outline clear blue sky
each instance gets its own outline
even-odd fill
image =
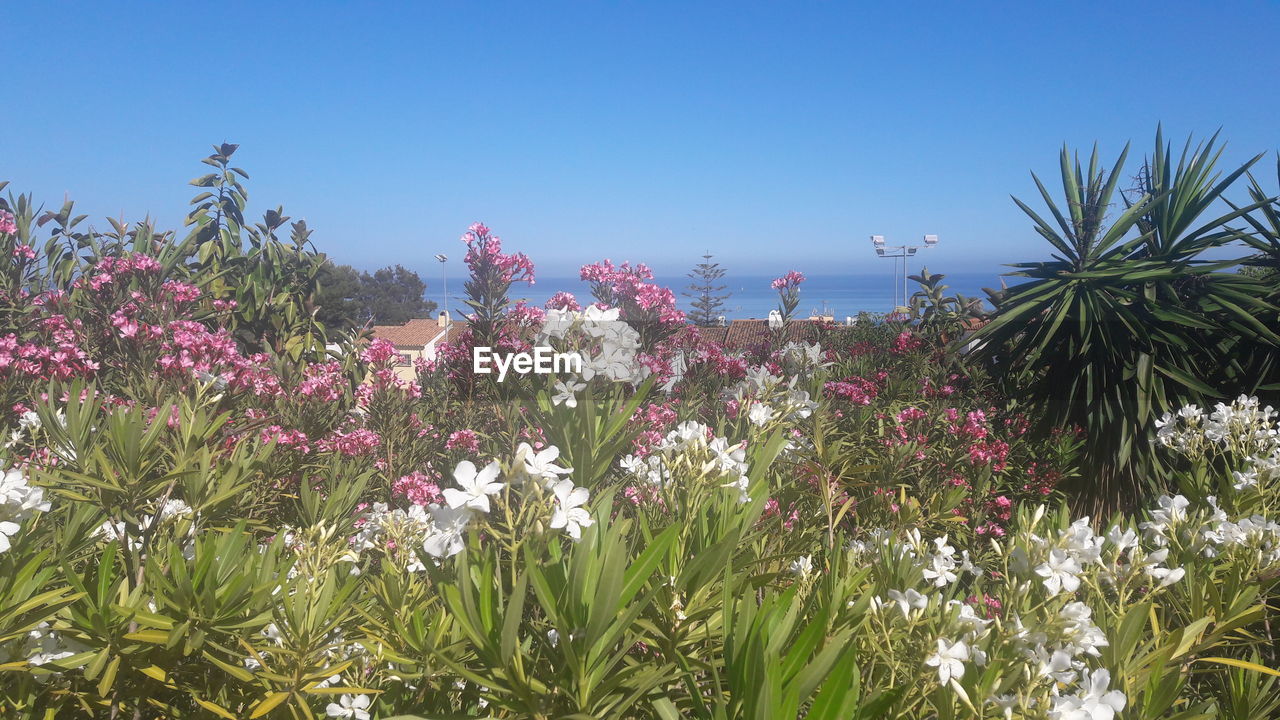
[[[0,125],[0,178],[54,206],[68,193],[91,215],[152,216],[178,227],[211,142],[241,143],[236,159],[248,172],[252,215],[279,204],[314,227],[317,245],[337,260],[368,268],[399,261],[435,280],[435,252],[461,257],[456,237],[479,218],[554,277],[601,257],[647,261],[663,274],[680,274],[708,248],[738,275],[798,269],[812,274],[884,272],[866,237],[875,232],[897,239],[937,232],[943,243],[923,258],[932,269],[950,272],[994,271],[1001,263],[1045,257],[1045,248],[1007,196],[1034,198],[1028,170],[1053,176],[1061,143],[1086,148],[1096,139],[1109,159],[1130,139],[1137,157],[1148,150],[1158,120],[1175,139],[1223,128],[1230,161],[1280,147],[1279,4],[1274,2],[982,3],[883,3],[884,8],[825,2],[524,2],[378,3],[7,3],[1,52],[7,101]]]

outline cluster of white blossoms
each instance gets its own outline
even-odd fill
[[[556,382],[553,403],[576,407],[576,393],[585,388],[585,382],[599,376],[613,382],[640,383],[649,371],[638,361],[637,354],[640,347],[640,337],[637,331],[619,318],[619,308],[603,309],[593,304],[580,311],[553,309],[547,311],[536,344],[545,346],[552,340],[560,341],[561,350],[576,352],[582,359],[581,372]]]
[[[779,352],[779,359],[785,373],[789,375],[809,376],[834,364],[825,359],[824,351],[820,344],[814,343],[802,343],[793,341],[785,344]]]
[[[1169,545],[1198,553],[1206,557],[1215,557],[1234,552],[1249,554],[1261,569],[1270,569],[1280,565],[1280,524],[1262,515],[1254,514],[1233,519],[1218,504],[1216,496],[1207,496],[1203,507],[1195,507],[1184,495],[1160,496],[1157,502],[1157,509],[1150,513],[1150,520],[1139,525],[1144,540],[1161,548],[1160,552],[1167,552]]]
[[[34,431],[42,428],[42,422],[37,412],[28,410],[22,413],[19,418],[18,427],[11,431],[8,438],[4,443],[2,447],[8,449],[16,446],[26,438],[34,435]]]
[[[749,368],[744,379],[726,391],[726,399],[736,402],[752,424],[758,427],[764,427],[776,421],[791,424],[808,417],[820,406],[812,399],[807,391],[795,387],[800,375],[790,375],[787,379],[771,373],[766,367]]]
[[[124,521],[105,521],[95,530],[94,535],[106,542],[116,541],[122,545],[127,545],[131,552],[136,552],[142,549],[143,537],[152,526],[157,526],[184,518],[194,517],[194,511],[186,502],[176,498],[169,498],[162,501],[158,498],[152,503],[154,510],[142,523],[136,532],[132,532]],[[189,559],[194,548],[189,542],[184,548],[184,553]],[[188,537],[194,536],[195,528],[193,524],[187,530]]]
[[[1073,593],[1079,588],[1082,576],[1092,571],[1104,582],[1114,585],[1127,583],[1131,580],[1159,589],[1176,583],[1185,576],[1185,569],[1165,566],[1169,553],[1167,549],[1143,547],[1132,529],[1113,526],[1103,535],[1094,534],[1088,517],[1078,519],[1052,539],[1042,538],[1033,533],[1025,533],[1010,555],[1010,566],[1018,575],[1038,579],[1050,597],[1063,593]],[[1151,513],[1155,518],[1162,511],[1158,509]]]
[[[405,509],[388,507],[387,503],[374,503],[357,521],[359,529],[350,543],[356,552],[390,548],[407,571],[426,570],[418,555],[409,549],[420,547],[430,557],[441,560],[460,553],[465,548],[465,534],[474,518],[491,513],[493,500],[510,485],[518,487],[527,482],[535,482],[552,495],[554,502],[548,526],[553,529],[562,530],[574,540],[580,539],[582,529],[595,523],[586,509],[590,494],[586,488],[576,487],[571,479],[565,478],[572,470],[556,465],[560,451],[552,445],[536,452],[528,443],[521,443],[517,449],[511,471],[503,482],[501,465],[496,459],[482,468],[467,460],[459,462],[452,473],[456,486],[442,489],[444,504],[413,505]]]
[[[726,438],[715,436],[708,426],[695,421],[684,421],[672,430],[644,457],[629,454],[620,461],[621,468],[634,477],[654,487],[667,487],[681,474],[679,469],[688,469],[691,473],[724,481],[720,486],[738,490],[740,502],[749,502],[749,468],[743,443],[730,444]]]
[[[1199,515],[1188,513],[1185,499],[1162,498],[1141,534],[1132,528],[1111,527],[1103,536],[1094,533],[1085,517],[1045,539],[1027,531],[1006,540],[1011,574],[1001,580],[1013,594],[1025,594],[1038,585],[1049,599],[1065,595],[1065,604],[1042,604],[1034,619],[1011,612],[999,629],[968,604],[946,599],[948,587],[969,575],[983,574],[964,553],[957,553],[945,536],[925,542],[916,528],[896,536],[886,530],[872,531],[867,539],[851,543],[850,550],[865,564],[867,559],[884,558],[908,577],[916,577],[915,587],[895,588],[871,599],[870,610],[885,622],[925,623],[936,633],[924,664],[936,672],[939,684],[964,694],[959,682],[974,667],[985,667],[992,646],[1011,648],[1024,659],[1026,676],[1034,681],[1019,693],[986,698],[1008,718],[1018,709],[1023,715],[1038,705],[1046,716],[1058,720],[1111,718],[1127,703],[1123,692],[1109,689],[1110,675],[1106,669],[1095,667],[1109,641],[1093,619],[1093,609],[1073,597],[1088,577],[1092,583],[1125,583],[1131,579],[1149,589],[1165,587],[1182,580],[1185,570],[1164,566],[1170,551],[1156,539],[1163,528],[1178,528]],[[1186,535],[1203,537],[1204,527],[1219,528],[1226,518],[1209,513]]]
[[[1280,460],[1280,428],[1275,421],[1280,414],[1270,406],[1261,407],[1258,398],[1241,395],[1232,404],[1218,403],[1212,411],[1207,413],[1195,405],[1188,405],[1173,413],[1166,413],[1156,423],[1158,444],[1194,459],[1199,459],[1209,453],[1228,454],[1238,459],[1264,463],[1269,462],[1273,468]]]
[[[21,523],[38,511],[45,512],[50,509],[50,503],[44,499],[43,489],[29,484],[24,473],[17,468],[6,470],[0,476],[0,552],[7,552],[11,546],[10,538],[20,531]]]

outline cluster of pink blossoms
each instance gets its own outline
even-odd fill
[[[532,262],[524,253],[503,254],[500,237],[491,234],[490,229],[482,223],[477,222],[471,225],[468,231],[462,235],[461,240],[468,248],[464,261],[471,270],[474,277],[483,276],[490,268],[495,269],[502,281],[507,283],[520,281],[534,284],[534,268]]]
[[[370,455],[377,450],[381,443],[379,435],[371,430],[359,428],[348,430],[336,430],[327,437],[317,443],[317,449],[322,452],[336,452],[350,457]]]
[[[479,452],[479,436],[475,431],[468,429],[463,429],[451,433],[446,441],[445,446],[446,450],[460,449],[470,453],[474,454]]]
[[[773,289],[781,292],[791,290],[799,287],[806,279],[802,272],[795,271],[790,271],[781,277],[775,279],[770,283]]]
[[[969,449],[970,460],[972,464],[977,465],[990,464],[993,471],[998,472],[1004,470],[1007,466],[1006,460],[1011,447],[1007,442],[999,440],[982,441],[972,444]]]
[[[362,351],[361,358],[364,362],[372,366],[381,367],[389,365],[397,355],[394,345],[389,341],[383,338],[376,338]]]
[[[160,263],[151,256],[139,253],[115,257],[110,256],[101,258],[90,273],[77,279],[76,287],[89,287],[97,292],[119,280],[124,280],[130,277],[156,274],[162,270]]]
[[[948,434],[965,436],[977,440],[982,440],[989,435],[988,423],[986,413],[981,409],[967,412],[961,422],[958,409],[948,407],[943,414],[949,423],[947,429]]]
[[[401,477],[392,484],[392,492],[394,496],[403,498],[413,505],[426,506],[433,503],[443,503],[443,496],[437,482],[421,471],[415,471],[407,475]]]
[[[664,325],[676,326],[684,322],[685,314],[677,308],[673,292],[668,288],[647,281],[653,280],[653,273],[647,265],[640,263],[633,265],[627,261],[616,267],[608,258],[598,263],[585,265],[580,270],[580,279],[592,284],[593,293],[610,307],[619,307],[622,311],[622,319],[634,322],[656,321]]]
[[[633,452],[638,457],[646,457],[660,444],[667,433],[675,424],[678,418],[674,402],[661,403],[651,402],[637,408],[630,421],[632,427],[639,430],[633,441]]]
[[[53,345],[19,342],[14,334],[0,337],[0,378],[13,375],[44,381],[55,379],[65,380],[77,377],[86,377],[99,370],[99,365],[74,341],[56,339]]]
[[[14,215],[10,212],[6,210],[0,210],[0,234],[16,234],[18,230],[16,224]]]
[[[860,405],[869,405],[878,396],[880,388],[875,382],[856,376],[852,376],[842,380],[834,381],[829,381],[824,384],[824,391],[828,397],[840,397],[853,404]]]
[[[347,381],[343,373],[341,364],[337,361],[332,361],[325,363],[314,363],[307,366],[304,371],[304,379],[299,383],[297,390],[300,395],[324,402],[335,402],[342,398],[346,387]]]
[[[545,303],[544,307],[549,310],[576,311],[582,310],[574,294],[563,291],[558,291]]]
[[[532,327],[538,326],[546,319],[546,312],[542,309],[535,306],[531,306],[523,301],[519,301],[507,313],[508,319],[513,323],[519,326]]]
[[[164,282],[161,289],[163,294],[170,300],[175,303],[182,304],[190,303],[199,299],[201,292],[196,286],[178,281],[170,280]]]
[[[920,392],[923,397],[928,398],[932,398],[949,397],[957,391],[956,387],[949,383],[957,380],[961,377],[956,374],[950,374],[948,383],[937,387],[931,378],[925,377],[921,379],[921,387]]]
[[[111,323],[121,338],[130,339],[154,339],[164,336],[164,327],[157,325],[143,322],[138,319],[139,309],[135,303],[127,303],[113,312],[109,318]]]
[[[199,376],[206,374],[222,378],[232,389],[243,389],[260,396],[277,396],[283,393],[278,377],[270,369],[270,357],[264,354],[257,354],[246,357],[242,355],[236,342],[224,328],[212,333],[202,323],[186,320],[175,320],[167,326],[171,338],[161,345],[162,354],[157,361],[162,374],[182,376]]]
[[[910,330],[903,330],[896,338],[891,347],[892,352],[896,354],[904,354],[912,352],[922,347],[923,341]]]
[[[290,448],[303,454],[307,454],[311,452],[310,440],[304,432],[294,429],[286,429],[278,425],[272,425],[260,431],[260,440],[265,443],[275,441],[278,447]]]
[[[771,497],[766,500],[762,516],[762,518],[766,518],[779,517],[783,515],[781,507],[776,499]],[[790,507],[790,511],[783,520],[783,528],[788,531],[792,530],[800,518],[800,511],[794,502]]]

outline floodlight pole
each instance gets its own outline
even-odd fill
[[[443,300],[441,310],[446,313],[448,312],[447,304],[448,300],[446,263],[448,259],[446,255],[442,254],[438,254],[434,257],[441,263]]]
[[[938,242],[938,235],[923,235],[923,245],[911,245],[887,246],[883,235],[871,235],[871,240],[876,250],[877,256],[895,259],[894,274],[894,303],[901,299],[900,307],[907,308],[907,276],[908,258],[912,257],[920,250],[934,247]],[[902,258],[902,271],[900,277],[897,270],[897,258]],[[899,295],[899,277],[901,280],[901,290]]]

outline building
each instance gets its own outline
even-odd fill
[[[372,337],[389,341],[395,348],[399,356],[395,368],[397,376],[405,380],[411,380],[416,377],[415,362],[419,359],[434,360],[441,343],[452,341],[467,325],[462,321],[451,321],[447,312],[441,312],[436,319],[426,318],[412,319],[401,325],[375,325],[372,329]]]

